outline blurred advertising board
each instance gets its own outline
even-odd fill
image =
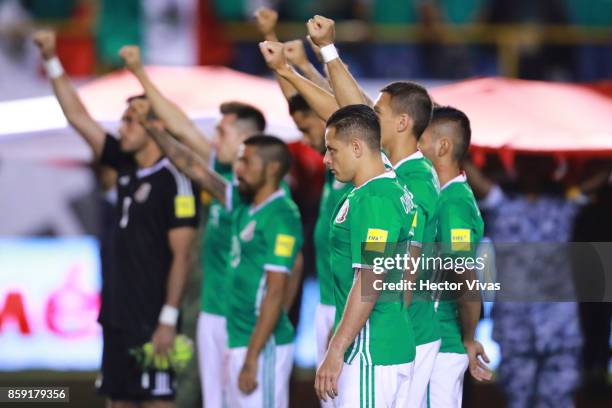
[[[0,238],[0,371],[9,371],[35,369],[64,370],[93,370],[98,368],[101,360],[101,331],[96,321],[100,302],[101,279],[98,242],[93,237],[76,237],[72,238]]]

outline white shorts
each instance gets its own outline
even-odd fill
[[[318,304],[315,313],[315,329],[317,353],[317,365],[321,363],[327,350],[329,335],[333,328],[335,320],[335,306],[322,304]],[[324,408],[333,408],[333,402],[329,400],[325,401],[320,401],[321,407]]]
[[[352,364],[344,363],[338,384],[338,396],[333,400],[335,408],[363,408],[367,407],[376,408],[397,408],[406,406],[410,385],[413,376],[414,362],[396,365],[366,365],[360,357],[359,361],[355,360]]]
[[[407,407],[422,407],[426,402],[427,392],[427,388],[437,355],[441,344],[441,340],[437,340],[432,342],[420,345],[416,347],[416,356],[414,362],[414,375],[411,383]]]
[[[221,407],[225,406],[227,384],[228,344],[228,338],[226,326],[226,319],[222,316],[201,312],[198,319],[197,330],[197,340],[200,377],[202,392],[202,405],[207,408],[214,407]]]
[[[289,381],[293,365],[293,344],[275,346],[272,341],[268,341],[258,358],[257,387],[251,394],[246,395],[238,388],[238,379],[243,366],[247,351],[247,347],[230,348],[229,353],[229,369],[228,406],[232,408],[287,408],[289,404]]]
[[[429,385],[428,390],[429,407],[434,408],[458,408],[462,406],[463,383],[465,371],[468,367],[468,358],[467,354],[453,353],[438,353],[436,358]],[[422,407],[427,407],[427,405],[422,405]]]

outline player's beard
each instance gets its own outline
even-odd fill
[[[264,175],[263,172],[259,174],[259,177],[254,182],[250,183],[247,182],[243,179],[239,180],[238,191],[242,200],[247,203],[251,203],[254,199],[257,192],[265,183]]]

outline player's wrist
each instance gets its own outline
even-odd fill
[[[267,42],[268,41],[278,42],[278,37],[273,29],[272,31],[264,33],[264,38]]]
[[[275,72],[280,76],[284,78],[291,76],[294,71],[293,71],[292,67],[288,64],[283,64],[285,65],[280,66],[275,69]]]
[[[55,79],[60,77],[64,74],[64,70],[60,60],[54,53],[52,57],[44,60],[43,65],[49,79]]]
[[[179,309],[171,305],[165,304],[162,308],[159,315],[158,322],[161,325],[167,326],[175,328],[178,322],[179,313]]]
[[[331,62],[339,58],[339,55],[337,50],[333,42],[331,42],[320,46],[320,52],[324,63],[326,64]]]

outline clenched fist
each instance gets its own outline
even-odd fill
[[[298,67],[303,65],[307,63],[308,61],[302,40],[298,39],[284,43],[284,54],[288,62],[293,65]]]
[[[56,56],[56,37],[54,32],[50,30],[42,30],[36,32],[33,36],[33,40],[36,45],[39,49],[43,58],[46,60],[50,59]]]
[[[318,15],[317,15],[307,21],[307,27],[310,39],[314,42],[314,44],[320,47],[323,47],[330,44],[334,44],[335,36],[334,20]]]
[[[266,41],[259,43],[260,50],[269,68],[275,71],[280,71],[288,68],[287,62],[284,53],[284,47],[282,43],[270,41]]]
[[[276,38],[274,31],[278,18],[278,13],[270,8],[260,7],[255,13],[256,23],[259,30],[264,36],[266,39],[270,39],[271,37]]]
[[[127,45],[122,47],[119,52],[120,57],[123,59],[127,69],[133,72],[138,69],[142,68],[142,62],[140,52],[140,50],[138,46],[131,45]]]

